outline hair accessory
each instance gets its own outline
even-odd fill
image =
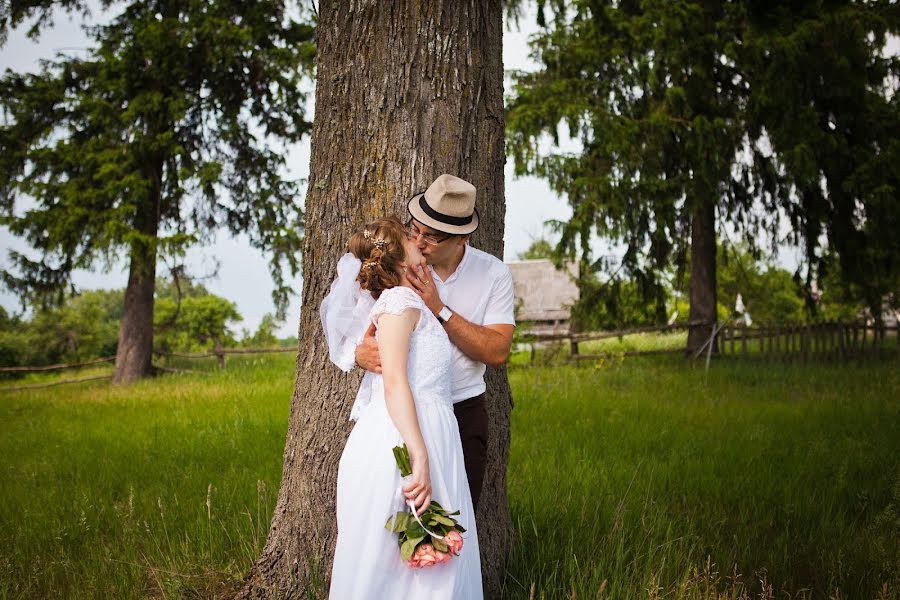
[[[379,249],[383,249],[385,241],[383,237],[374,238],[372,233],[368,229],[364,229],[363,234],[364,238],[371,241],[374,246]]]
[[[368,261],[363,264],[364,269],[365,268],[373,269],[378,266],[379,263],[376,261]]]

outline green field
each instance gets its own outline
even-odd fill
[[[510,505],[518,538],[505,586],[509,598],[712,598],[764,593],[762,579],[776,598],[897,598],[900,587],[900,382],[896,361],[866,364],[798,366],[715,361],[708,375],[677,357],[614,359],[574,366],[517,367],[509,371],[515,399],[508,480]],[[0,598],[210,597],[234,588],[262,546],[277,493],[294,367],[292,354],[230,358],[225,372],[215,372],[212,361],[190,366],[207,373],[166,376],[128,388],[112,388],[101,382],[1,394]]]

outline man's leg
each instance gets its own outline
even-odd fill
[[[477,508],[484,478],[486,459],[486,451],[488,435],[488,422],[485,393],[473,398],[458,402],[454,404],[454,411],[458,422],[462,444],[466,472],[474,507]]]

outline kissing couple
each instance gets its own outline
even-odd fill
[[[333,599],[387,599],[413,597],[433,599],[481,599],[483,595],[475,514],[484,478],[488,430],[485,366],[500,367],[509,355],[515,325],[513,284],[509,268],[496,257],[470,246],[469,238],[479,225],[475,187],[463,179],[443,173],[423,192],[408,200],[405,222],[391,215],[377,219],[351,234],[348,251],[337,263],[337,276],[319,310],[332,361],[347,373],[357,366],[365,370],[350,417],[355,423],[340,460],[337,483],[337,539],[329,597]],[[402,559],[396,534],[385,528],[385,519],[408,507],[417,521],[434,504],[459,512],[455,519],[465,529],[464,542],[452,539],[451,555],[427,544],[418,545],[411,559]],[[407,446],[412,474],[403,480],[391,449]]]

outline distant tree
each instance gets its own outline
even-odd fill
[[[76,362],[115,354],[119,324],[122,314],[123,290],[87,290],[74,295],[67,295],[62,304],[35,311],[29,319],[16,318],[0,329],[0,355],[4,355],[8,365],[41,365],[59,362]]]
[[[519,260],[550,259],[554,257],[554,252],[555,246],[550,241],[542,237],[532,241],[532,242],[527,249],[518,255]]]
[[[266,313],[263,317],[256,331],[252,334],[245,329],[241,341],[241,345],[250,348],[272,348],[280,345],[280,341],[275,334],[281,323],[273,313]]]
[[[802,286],[790,272],[777,266],[771,261],[757,259],[743,246],[728,248],[720,245],[718,251],[718,269],[717,274],[719,306],[719,319],[723,320],[733,315],[737,295],[741,294],[742,301],[746,310],[754,321],[771,323],[794,322],[803,322],[807,317]]]
[[[42,63],[38,74],[5,73],[0,83],[0,223],[29,243],[38,256],[10,251],[12,270],[2,273],[3,282],[29,305],[39,307],[61,302],[74,270],[126,257],[131,262],[119,335],[115,381],[128,382],[150,373],[156,268],[159,257],[180,257],[189,246],[209,240],[220,228],[248,236],[251,244],[269,254],[276,287],[273,295],[280,315],[285,310],[289,291],[284,282],[284,267],[294,276],[300,265],[302,214],[297,183],[284,179],[285,157],[282,144],[299,141],[311,128],[304,115],[305,95],[299,83],[312,72],[314,59],[313,26],[292,19],[292,7],[282,2],[212,0],[207,2],[135,0],[123,3],[101,0],[105,10],[119,4],[123,11],[108,24],[86,29],[97,44],[79,58],[61,56]],[[8,29],[36,16],[35,35],[56,10],[86,11],[86,0],[14,2],[0,13],[0,43]],[[15,209],[27,197],[28,211]]]
[[[614,277],[608,280],[602,280],[599,273],[591,273],[581,279],[579,286],[579,298],[572,310],[572,319],[576,329],[584,331],[595,331],[649,325],[659,322],[656,302],[647,302],[646,296],[636,280]],[[663,285],[654,287],[655,293],[660,294],[663,307],[667,306],[668,288]]]
[[[21,364],[20,358],[24,344],[22,337],[20,321],[17,315],[11,315],[0,305],[0,367],[16,366]]]
[[[164,297],[157,300],[155,319],[156,330],[155,334],[156,342],[155,349],[165,351],[197,351],[236,346],[237,342],[227,326],[241,320],[241,316],[234,303],[216,295],[208,294],[183,297],[180,303],[169,297]]]

